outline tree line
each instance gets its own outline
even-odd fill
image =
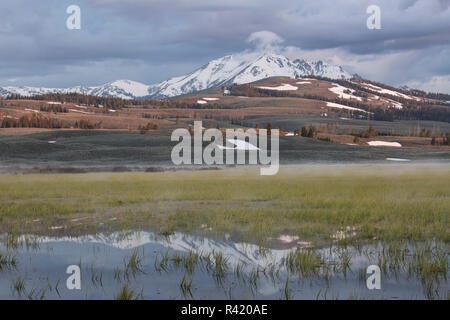
[[[25,116],[20,117],[19,119],[9,118],[6,117],[2,119],[0,126],[2,128],[47,128],[51,129],[68,128],[70,127],[68,123],[57,119],[53,118],[44,117],[40,115],[33,114],[31,117]]]
[[[3,119],[0,119],[0,128],[42,128],[51,129],[72,128],[70,127],[81,129],[100,129],[102,126],[102,122],[94,123],[89,120],[85,119],[78,120],[72,125],[70,122],[61,120],[54,118],[45,117],[41,115],[33,114],[31,117],[27,116],[23,116],[17,119],[13,118],[4,117]]]
[[[41,101],[52,101],[64,103],[71,103],[98,107],[102,106],[109,109],[117,110],[127,107],[128,101],[120,98],[106,97],[93,96],[80,94],[76,93],[63,94],[59,93],[48,93],[50,94],[34,95],[36,96],[26,97],[16,94],[12,94],[7,97],[8,100],[14,100],[25,99]]]
[[[46,106],[40,106],[40,111],[47,112],[53,112],[58,113],[56,112],[63,113],[68,113],[68,109],[67,108],[60,105],[50,105]]]

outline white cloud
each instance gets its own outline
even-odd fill
[[[415,80],[410,81],[405,84],[411,88],[415,88],[430,92],[435,92],[450,93],[450,75],[446,75],[442,76],[434,76],[430,78],[423,82]]]
[[[247,40],[248,43],[253,44],[258,51],[278,51],[279,45],[283,43],[284,39],[280,37],[280,36],[273,32],[264,30],[265,31],[260,31],[251,33]]]

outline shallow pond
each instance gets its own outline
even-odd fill
[[[196,299],[431,299],[447,299],[449,289],[447,281],[448,267],[448,247],[437,244],[416,246],[409,244],[384,244],[378,243],[356,247],[335,246],[331,248],[309,249],[287,248],[276,249],[264,248],[248,243],[239,243],[177,233],[169,236],[161,236],[151,232],[138,231],[75,237],[1,236],[0,251],[0,299]],[[70,275],[65,272],[71,264],[80,267],[81,289],[69,290],[66,283]],[[380,266],[381,289],[368,289],[366,282],[370,275],[366,272],[369,265]]]

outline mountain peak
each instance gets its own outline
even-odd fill
[[[121,80],[116,80],[112,82],[108,83],[111,85],[119,86],[134,85],[144,85],[141,83],[136,81],[124,79],[119,79]]]

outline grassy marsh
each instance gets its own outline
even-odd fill
[[[434,166],[362,165],[337,166],[310,166],[282,167],[280,173],[274,176],[260,176],[257,168],[243,168],[215,171],[143,173],[111,173],[32,175],[0,175],[0,232],[47,234],[84,234],[101,231],[112,231],[126,229],[149,229],[168,235],[175,231],[208,235],[221,235],[228,233],[235,239],[250,241],[264,244],[268,238],[285,234],[296,235],[317,245],[323,245],[335,241],[345,244],[356,243],[362,240],[410,240],[415,241],[431,239],[449,242],[450,194],[450,167],[446,165]]]

